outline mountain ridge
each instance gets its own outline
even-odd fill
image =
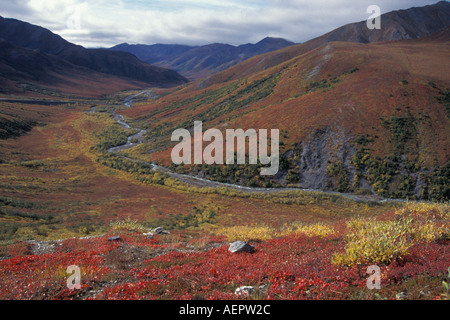
[[[429,36],[450,26],[450,3],[445,1],[441,1],[435,4],[422,7],[415,7],[408,9],[392,11],[381,15],[381,22],[382,26],[381,30],[369,30],[366,25],[366,21],[362,21],[348,24],[337,28],[325,34],[302,43],[291,46],[272,52],[253,57],[242,62],[239,65],[233,66],[219,74],[213,74],[202,82],[201,86],[206,86],[209,84],[220,83],[225,79],[234,80],[249,74],[265,70],[297,56],[304,54],[323,45],[333,41],[340,41],[360,43],[371,43],[407,39],[418,39],[424,37],[424,29],[428,30],[425,36]],[[397,18],[403,21],[402,17],[409,16],[409,13],[416,12],[415,16],[418,16],[417,11],[423,11],[421,19],[416,25],[421,31],[402,37],[397,37],[398,33],[392,31],[397,29],[386,28],[386,20],[395,22]],[[438,15],[444,18],[436,22],[432,18]],[[369,31],[372,36],[367,38]],[[431,22],[432,27],[425,27],[430,24]],[[425,21],[424,17],[429,17]],[[363,41],[356,41],[359,40],[366,39]],[[398,27],[396,23],[393,24]],[[368,42],[367,39],[372,40]]]
[[[184,75],[189,79],[194,80],[209,76],[254,56],[269,52],[290,46],[295,44],[293,42],[280,38],[267,37],[254,44],[244,44],[236,46],[222,43],[216,43],[200,46],[195,46],[160,44],[148,45],[142,44],[130,45],[125,43],[114,46],[109,50],[130,52],[145,62],[168,68],[173,69]]]
[[[197,80],[210,77],[226,69],[252,58],[269,53],[260,59],[268,58],[268,62],[274,64],[288,56],[295,56],[309,51],[325,43],[336,41],[345,41],[363,43],[423,38],[450,25],[450,4],[444,0],[432,5],[392,11],[381,15],[382,26],[380,30],[369,30],[366,25],[366,21],[355,22],[344,25],[325,34],[300,44],[296,44],[285,39],[268,37],[253,45],[249,44],[237,46],[217,43],[189,48],[189,46],[179,45],[172,45],[179,50],[177,54],[172,52],[165,57],[151,51],[157,46],[163,46],[167,50],[171,45],[146,45],[142,44],[136,45],[120,44],[109,49],[112,50],[123,50],[134,54],[144,61],[175,70],[192,80]],[[269,50],[256,50],[252,53],[251,46],[256,47],[267,39],[287,41],[274,46]],[[250,52],[241,53],[246,49],[250,49]],[[267,66],[262,64],[263,68]]]
[[[187,80],[176,72],[172,70],[146,64],[131,54],[123,52],[115,52],[103,49],[87,49],[81,46],[70,43],[61,37],[44,28],[25,22],[15,19],[0,17],[0,38],[16,46],[32,50],[37,50],[47,54],[64,60],[75,65],[87,68],[94,71],[116,76],[127,78],[136,81],[145,82],[154,85],[179,85],[187,82]]]

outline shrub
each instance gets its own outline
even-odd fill
[[[407,202],[406,205],[399,209],[395,211],[396,216],[400,218],[412,218],[417,220],[438,219],[450,219],[450,205],[443,203],[421,202]]]
[[[305,235],[309,237],[318,236],[324,237],[334,233],[335,232],[334,228],[323,223],[319,223],[309,224],[306,225],[300,222],[292,222],[283,232],[282,230],[281,235]]]
[[[434,241],[441,237],[442,235],[450,233],[449,232],[448,228],[442,226],[437,226],[436,224],[432,223],[428,223],[422,224],[415,227],[411,229],[411,235],[413,239],[422,240],[424,240],[428,242]]]
[[[242,241],[261,240],[266,240],[274,238],[276,236],[275,229],[265,225],[260,225],[258,226],[238,226],[228,227],[222,228],[215,230],[214,234],[220,236],[225,236],[229,242],[240,240]]]
[[[111,230],[124,230],[140,232],[146,232],[147,229],[141,224],[136,220],[131,220],[129,217],[123,220],[118,220],[110,223]]]
[[[308,224],[304,224],[301,222],[294,222],[284,226],[280,230],[266,225],[244,226],[236,226],[217,229],[214,233],[219,236],[225,236],[230,241],[240,240],[245,241],[257,240],[259,241],[282,237],[293,236],[304,236],[309,237],[320,236],[324,237],[334,233],[335,232],[332,227],[322,223]]]
[[[360,219],[353,219],[346,224],[350,231],[346,236],[347,245],[343,254],[335,254],[332,259],[333,263],[339,265],[354,265],[368,263],[384,263],[388,264],[392,261],[405,255],[412,244],[407,237],[410,226],[413,219],[404,219],[396,221],[376,221],[373,219],[366,220]]]

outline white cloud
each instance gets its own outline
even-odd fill
[[[438,0],[376,0],[314,0],[252,0],[248,1],[230,0],[114,0],[10,0],[0,7],[0,15],[19,19],[45,27],[60,35],[69,41],[89,47],[98,46],[112,46],[121,42],[150,44],[155,43],[204,44],[215,42],[238,44],[258,41],[267,36],[278,36],[297,42],[306,41],[347,23],[361,21],[367,18],[366,8],[373,4],[379,5],[383,13],[394,10],[436,3]],[[79,13],[79,24],[75,23]]]

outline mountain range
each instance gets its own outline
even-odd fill
[[[442,1],[437,4],[418,8],[414,7],[409,9],[390,12],[382,15],[382,29],[369,30],[366,25],[366,21],[348,24],[331,31],[321,36],[306,42],[301,46],[291,47],[295,44],[287,40],[276,38],[266,38],[255,44],[247,44],[238,46],[216,43],[198,47],[193,47],[182,45],[168,45],[162,44],[148,45],[140,44],[132,45],[125,43],[112,47],[111,50],[125,51],[134,54],[140,59],[148,63],[175,70],[191,80],[196,80],[210,76],[255,56],[265,53],[279,50],[289,46],[291,50],[281,51],[282,59],[305,52],[331,41],[342,41],[362,43],[408,39],[418,39],[429,35],[449,25],[450,23],[449,2]],[[276,55],[274,63],[280,59]]]
[[[116,51],[123,51],[131,53],[143,61],[159,66],[175,70],[192,80],[203,78],[219,72],[227,68],[252,57],[265,53],[278,50],[295,44],[285,39],[268,37],[255,44],[248,44],[236,46],[217,43],[201,46],[169,45],[164,44],[146,45],[142,44],[130,45],[126,43],[115,46],[109,49]]]

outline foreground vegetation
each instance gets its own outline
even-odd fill
[[[379,299],[448,299],[447,285],[450,262],[449,241],[449,216],[450,208],[448,204],[415,204],[411,203],[369,220],[351,219],[344,223],[325,224],[321,223],[306,224],[293,222],[280,228],[255,225],[207,228],[195,236],[187,230],[171,230],[171,234],[159,235],[149,238],[142,234],[147,229],[136,220],[114,221],[106,235],[87,239],[70,239],[53,243],[53,249],[34,255],[32,243],[18,242],[8,247],[10,258],[0,261],[1,299]],[[235,254],[228,252],[228,242],[238,239],[245,239],[255,246],[255,252]],[[381,271],[381,289],[371,290],[367,288],[367,268],[371,265],[378,265]],[[69,290],[66,285],[69,274],[65,271],[71,264],[81,268],[81,288]],[[235,290],[244,284],[260,288],[250,294],[236,295]],[[119,236],[118,241],[107,241],[111,236]]]

